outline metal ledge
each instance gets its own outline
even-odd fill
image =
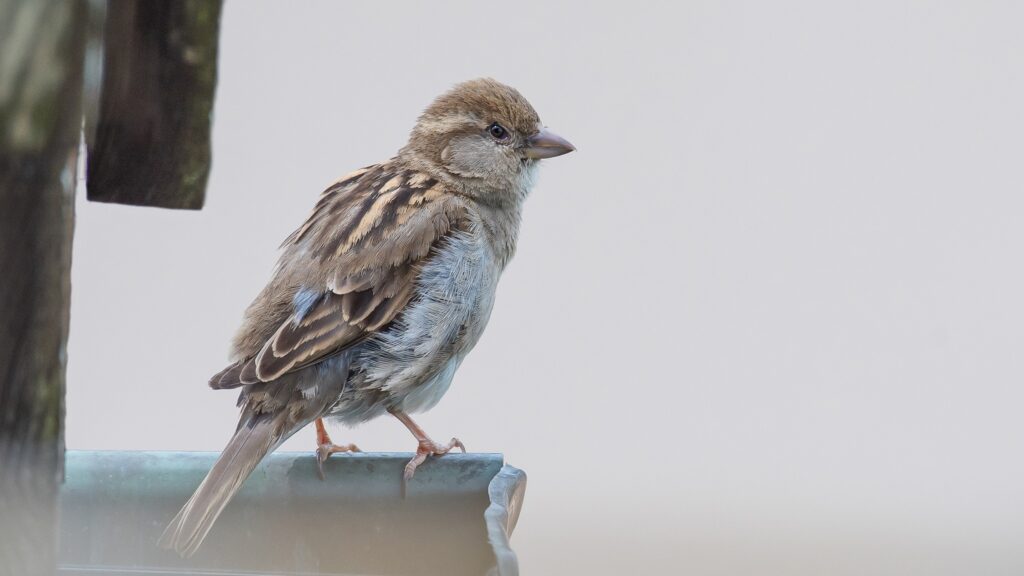
[[[66,461],[66,481],[61,494],[60,573],[64,575],[216,574],[221,576],[249,574],[500,575],[518,575],[516,558],[508,543],[522,502],[526,480],[524,472],[504,464],[501,454],[451,454],[428,460],[403,490],[402,470],[412,453],[367,453],[335,455],[325,465],[326,481],[318,479],[315,458],[308,453],[276,453],[266,458],[226,509],[196,555],[186,560],[154,544],[165,526],[198,485],[217,457],[217,453],[68,451]]]

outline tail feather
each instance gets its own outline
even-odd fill
[[[211,470],[192,496],[169,524],[158,541],[159,546],[166,549],[172,549],[184,557],[191,557],[199,547],[223,509],[264,457],[273,450],[284,440],[278,419],[268,414],[254,417],[239,428]]]

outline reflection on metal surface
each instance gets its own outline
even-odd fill
[[[155,546],[160,532],[210,469],[217,455],[213,453],[144,452],[67,452],[66,483],[61,494],[60,574],[266,574],[483,575],[516,576],[517,562],[508,542],[525,490],[525,473],[506,465],[499,454],[453,454],[431,459],[419,469],[403,495],[402,469],[412,454],[348,454],[333,457],[325,464],[326,482],[317,478],[315,457],[304,453],[274,453],[254,473],[226,509],[197,555],[187,560]]]

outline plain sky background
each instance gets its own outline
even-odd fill
[[[209,391],[206,379],[221,368],[243,310],[269,277],[281,240],[302,222],[323,188],[346,171],[387,158],[402,145],[418,113],[436,96],[460,80],[490,75],[523,91],[549,126],[576,144],[578,152],[546,162],[525,213],[518,254],[504,275],[489,328],[440,405],[419,420],[435,438],[458,435],[472,451],[501,452],[531,477],[514,542],[524,574],[995,575],[1024,574],[1024,274],[1020,268],[1024,241],[1024,4],[1016,2],[885,2],[494,3],[227,2],[224,11],[209,190],[201,213],[78,203],[67,402],[67,445],[73,449],[220,450],[236,425],[235,393]],[[398,421],[382,419],[353,430],[332,428],[334,439],[381,451],[412,450],[415,441]],[[315,434],[304,429],[284,449],[312,450]]]

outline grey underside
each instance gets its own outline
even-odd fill
[[[409,413],[424,411],[434,406],[446,392],[459,365],[479,339],[489,318],[501,269],[491,252],[475,230],[452,233],[443,240],[437,251],[418,276],[415,296],[407,307],[387,329],[350,349],[273,382],[256,386],[293,385],[310,399],[326,395],[332,397],[329,417],[350,425],[379,416],[389,408],[397,408]]]
[[[326,482],[317,477],[315,459],[306,453],[273,454],[255,471],[223,513],[201,549],[189,560],[155,546],[163,527],[211,467],[217,453],[145,452],[69,452],[67,456],[67,474],[61,497],[60,573],[67,575],[102,574],[310,574],[445,575],[517,574],[515,557],[508,545],[525,489],[525,476],[517,469],[503,465],[500,454],[453,454],[427,460],[403,492],[402,469],[412,454],[367,454],[337,455],[326,463]]]

